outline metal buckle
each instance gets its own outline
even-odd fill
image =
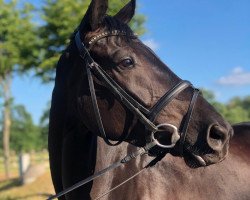
[[[171,124],[165,123],[161,124],[160,124],[156,126],[157,128],[157,130],[152,132],[151,135],[151,141],[157,145],[158,146],[164,148],[173,148],[176,144],[180,138],[180,137],[177,127]],[[164,130],[158,129],[165,126],[165,127],[169,127],[173,130],[171,138],[171,144],[169,145],[161,144],[160,141],[159,141],[155,138],[155,134],[158,132],[160,132],[164,133]]]

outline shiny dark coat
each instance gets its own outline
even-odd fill
[[[121,146],[112,148],[106,145],[97,137],[98,130],[92,108],[85,68],[73,39],[63,54],[57,64],[55,86],[53,92],[50,114],[49,134],[48,143],[51,174],[56,193],[91,175],[96,171],[106,167],[139,146],[145,145],[146,137],[145,128],[131,113],[127,108],[123,105],[104,87],[95,78],[96,92],[104,126],[108,138],[115,140],[128,131],[129,137]],[[229,142],[232,132],[230,126],[201,95],[198,96],[184,145],[185,150],[183,155],[180,155],[178,143],[162,163],[151,169],[118,190],[110,194],[106,199],[160,199],[178,197],[180,191],[186,191],[190,185],[184,175],[190,170],[178,157],[175,162],[170,155],[181,156],[185,158],[185,163],[192,167],[197,167],[201,166],[192,154],[197,154],[205,159],[207,165],[213,164],[222,160],[228,152]],[[118,36],[105,38],[99,41],[91,48],[90,52],[95,61],[103,67],[121,87],[146,107],[152,107],[163,94],[182,80],[177,76],[147,47],[138,39]],[[135,9],[135,0],[130,2],[113,17],[106,16],[107,6],[107,0],[93,0],[86,14],[78,28],[81,33],[82,40],[85,44],[96,35],[109,30],[121,30],[128,34],[132,31],[127,25],[133,16]],[[71,200],[88,199],[95,197],[140,169],[149,157],[144,157],[111,172],[104,178],[88,184],[70,193],[65,197],[61,197],[60,200],[71,199]],[[163,109],[155,121],[156,125],[167,122],[179,127],[187,111],[193,93],[193,89],[189,88],[175,98],[168,106]],[[124,57],[128,56],[133,59],[135,63],[130,69],[123,66]],[[171,165],[182,162],[179,167]]]
[[[218,164],[203,168],[193,169],[186,166],[182,159],[168,155],[154,167],[145,171],[136,178],[113,192],[104,198],[105,200],[112,199],[126,200],[131,199],[156,200],[160,199],[187,200],[196,200],[200,199],[213,200],[250,200],[250,194],[250,122],[246,123],[241,123],[233,126],[235,134],[231,140],[229,152],[225,160]],[[143,164],[148,158],[137,159],[137,160],[120,169],[115,170],[97,181],[94,181],[93,190],[91,191],[92,197],[99,196],[102,192],[106,191],[142,168]],[[136,149],[130,145],[124,144],[122,146],[111,148],[105,145],[102,140],[98,140],[97,156],[98,166],[96,170],[100,169],[121,158],[125,154]],[[107,154],[103,152],[109,152],[108,154],[116,156],[110,157],[107,160],[101,159]]]

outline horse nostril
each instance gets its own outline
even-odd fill
[[[223,131],[222,133],[218,125],[214,126],[213,126],[210,131],[210,138],[217,140],[223,140],[224,136],[224,135]]]
[[[216,150],[220,150],[222,149],[227,138],[227,131],[222,127],[216,124],[214,124],[209,127],[207,135],[207,140],[208,144],[212,149]]]

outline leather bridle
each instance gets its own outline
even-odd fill
[[[102,120],[98,106],[94,83],[92,75],[94,75],[114,96],[136,116],[145,127],[145,130],[151,132],[149,141],[145,146],[134,152],[126,156],[121,160],[113,164],[91,176],[48,198],[47,200],[51,200],[60,197],[93,180],[101,176],[107,172],[124,164],[137,157],[147,153],[152,147],[157,146],[166,149],[173,148],[179,140],[180,147],[179,151],[182,156],[183,154],[183,148],[188,128],[196,101],[199,94],[199,90],[193,87],[189,81],[181,81],[163,95],[151,109],[147,109],[130,95],[111,78],[93,59],[90,54],[89,51],[81,40],[79,30],[75,36],[75,42],[80,56],[86,67],[87,76],[89,85],[90,94],[95,116],[101,136],[108,145],[114,146],[119,144],[128,138],[129,133],[123,135],[116,143],[112,143],[108,138],[103,126]],[[193,94],[186,114],[183,118],[179,129],[174,125],[167,123],[156,125],[153,123],[163,108],[165,108],[174,98],[188,87],[193,88]],[[171,138],[171,144],[169,145],[161,144],[155,136],[156,132],[161,132],[164,126],[172,129],[173,131]],[[98,199],[102,197],[120,186],[141,173],[145,169],[154,165],[165,156],[165,152],[159,154],[137,173],[123,182],[97,198]],[[93,45],[98,40],[105,37],[112,36],[126,35],[126,33],[118,31],[114,31],[110,32],[106,32],[94,37],[90,40],[89,45]]]
[[[151,132],[151,140],[155,140],[154,134],[157,132],[162,130],[159,129],[165,126],[173,129],[172,139],[171,137],[172,144],[168,145],[163,145],[158,142],[159,146],[163,148],[170,148],[174,147],[177,141],[180,140],[180,152],[182,153],[185,140],[188,128],[191,118],[195,103],[199,93],[199,90],[193,87],[189,81],[181,81],[176,85],[164,94],[152,108],[148,109],[141,104],[130,95],[120,86],[94,61],[89,52],[89,51],[81,40],[80,34],[79,30],[75,36],[75,41],[79,54],[86,66],[87,75],[91,97],[93,107],[95,116],[101,136],[108,145],[114,146],[119,144],[128,138],[128,133],[123,135],[116,143],[112,143],[108,138],[104,129],[96,97],[94,83],[92,75],[94,75],[112,94],[136,116],[141,123],[145,125],[146,130]],[[157,125],[153,124],[156,118],[163,108],[165,108],[174,98],[188,87],[193,88],[193,95],[188,108],[187,112],[182,121],[179,130],[172,124],[166,123]],[[97,41],[102,38],[110,36],[115,36],[124,35],[126,33],[115,30],[116,31],[102,33],[94,37],[90,40],[89,45],[93,45]]]

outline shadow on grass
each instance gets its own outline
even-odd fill
[[[41,197],[47,198],[51,196],[51,194],[47,193],[37,193],[39,194],[34,194],[22,196],[16,197],[5,197],[2,199],[1,197],[1,200],[18,200],[16,199],[20,200],[24,200],[28,198],[36,197],[40,196]]]
[[[19,179],[17,178],[8,180],[0,181],[0,192],[2,192],[2,191],[11,189],[15,187],[21,186],[21,183]],[[41,197],[47,198],[51,196],[51,194],[47,193],[35,193],[37,194],[32,194],[23,196],[13,197],[5,196],[7,197],[1,197],[0,200],[24,200],[28,198],[36,197],[40,196]]]
[[[13,179],[11,179],[6,181],[6,180],[4,181],[0,181],[0,192],[6,190],[10,189],[14,187],[20,186],[20,180],[17,178]]]

